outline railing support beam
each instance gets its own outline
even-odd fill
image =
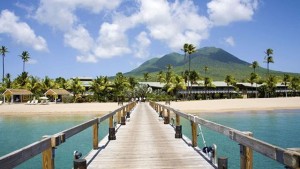
[[[98,137],[99,139],[98,135],[99,123],[97,123],[93,125],[93,147],[94,151],[96,149],[98,149],[98,144],[99,142]]]
[[[253,167],[253,153],[252,149],[241,144],[240,145],[240,168],[243,169],[252,169]],[[242,132],[245,134],[252,137],[253,135],[253,133],[251,132]]]

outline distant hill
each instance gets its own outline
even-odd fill
[[[208,66],[207,76],[211,77],[214,80],[224,80],[227,75],[232,75],[239,81],[247,79],[253,70],[250,66],[251,64],[242,60],[231,54],[222,49],[213,47],[205,47],[198,50],[191,55],[191,70],[195,70],[200,73],[200,76],[204,77],[204,67]],[[154,58],[149,60],[145,62],[137,68],[125,74],[127,76],[133,76],[137,77],[142,78],[144,73],[148,73],[152,76],[152,80],[155,80],[157,73],[162,70],[165,71],[168,64],[172,64],[174,72],[180,73],[188,69],[188,58],[185,58],[184,54],[175,53],[171,53],[159,58]],[[265,77],[268,70],[260,67],[255,70],[261,77]],[[274,71],[270,70],[270,73],[280,76],[282,76],[285,72]],[[296,74],[288,73],[292,75]]]

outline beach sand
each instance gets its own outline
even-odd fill
[[[265,98],[243,99],[231,99],[213,100],[191,101],[176,102],[172,102],[170,103],[170,107],[177,109],[183,112],[194,113],[211,112],[209,113],[229,112],[247,110],[263,110],[286,109],[300,109],[300,97],[292,97],[290,98]]]
[[[117,103],[78,103],[62,104],[64,103],[57,104],[51,103],[47,105],[39,105],[41,104],[33,105],[28,105],[24,104],[6,104],[0,105],[0,115],[9,115],[11,116],[16,115],[20,116],[21,115],[75,115],[73,114],[84,115],[86,114],[91,115],[101,115],[117,109],[120,107]],[[124,105],[126,104],[125,102]]]
[[[292,98],[267,98],[245,99],[233,99],[211,100],[189,101],[175,102],[171,102],[171,107],[179,110],[183,112],[192,113],[198,113],[207,112],[214,113],[235,111],[248,110],[263,110],[286,109],[300,109],[300,97],[294,97]],[[75,115],[73,114],[84,115],[86,114],[91,115],[102,115],[115,110],[120,107],[117,103],[71,103],[69,104],[60,104],[38,105],[14,104],[6,104],[0,105],[0,115],[11,115],[9,116],[18,115],[16,116],[25,115]],[[165,104],[164,102],[160,102],[161,104]]]

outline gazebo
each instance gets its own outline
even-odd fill
[[[62,102],[63,100],[63,96],[67,96],[71,95],[71,93],[64,89],[50,89],[43,94],[46,96],[52,96],[55,102]]]
[[[31,96],[33,93],[31,91],[24,89],[8,89],[2,94],[4,97],[4,101],[5,103],[5,99],[10,100],[11,100],[11,103],[18,102],[26,102],[30,100]]]

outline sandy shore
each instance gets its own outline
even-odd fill
[[[171,107],[180,110],[184,112],[194,113],[209,112],[228,112],[244,110],[263,110],[286,109],[300,109],[300,97],[294,97],[292,98],[267,98],[245,99],[233,99],[213,100],[193,101],[175,102],[171,102]]]
[[[115,110],[120,107],[117,103],[82,103],[60,104],[53,104],[51,103],[47,105],[37,105],[15,104],[6,104],[0,105],[0,115],[53,115],[71,115],[78,114],[82,115],[86,114],[93,115],[98,115],[105,114],[111,111]]]
[[[300,109],[300,97],[295,97],[293,98],[272,98],[264,99],[234,99],[212,100],[191,101],[177,102],[171,102],[171,107],[180,110],[184,112],[194,113],[209,112],[224,112],[246,110],[262,110],[285,109]],[[38,105],[14,104],[6,104],[0,105],[0,115],[9,115],[11,116],[16,115],[20,116],[21,115],[75,115],[73,114],[83,115],[87,114],[92,115],[98,115],[105,114],[111,111],[115,110],[119,107],[117,103],[73,103],[71,104],[60,104]],[[164,102],[161,103],[164,104]]]

